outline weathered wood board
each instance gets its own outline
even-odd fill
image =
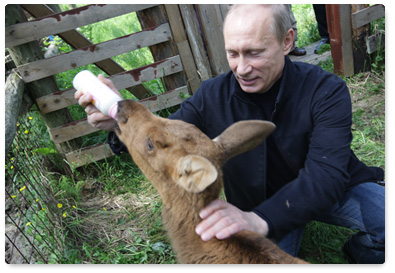
[[[123,72],[109,77],[114,83],[115,87],[119,90],[138,85],[144,82],[151,81],[151,80],[169,75],[182,71],[183,67],[179,56],[174,56],[174,57],[132,70]],[[77,102],[74,98],[74,94],[76,90],[74,88],[62,91],[38,98],[37,103],[42,114],[44,114],[76,104]]]
[[[131,34],[126,36],[72,51],[72,52],[33,62],[17,67],[22,77],[25,82],[31,82],[55,74],[79,67],[128,52],[162,42],[167,41],[171,38],[171,32],[168,24],[164,24],[156,28]]]
[[[5,28],[5,47],[11,47],[35,40],[38,40],[49,35],[60,33],[86,25],[94,23],[111,18],[132,12],[145,9],[155,5],[136,5],[123,5],[119,4],[117,5],[91,5],[78,8],[71,11],[64,12],[53,15],[51,15],[31,21],[9,26]]]

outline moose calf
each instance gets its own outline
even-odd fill
[[[212,140],[193,125],[181,121],[162,118],[154,115],[143,105],[132,100],[118,102],[118,124],[116,130],[117,135],[126,146],[134,161],[158,191],[163,201],[162,217],[173,247],[177,255],[178,262],[185,263],[306,263],[286,253],[265,237],[251,232],[243,231],[223,240],[214,239],[204,242],[195,232],[195,228],[201,220],[199,216],[200,210],[218,197],[223,186],[222,181],[221,167],[227,159],[256,147],[274,130],[275,126],[271,122],[261,121],[242,121],[234,124],[227,129],[219,136]]]

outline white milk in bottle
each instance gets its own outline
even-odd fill
[[[124,99],[118,95],[102,82],[91,72],[87,70],[83,70],[76,75],[73,81],[73,85],[76,90],[80,90],[85,94],[89,93],[93,98],[93,104],[104,114],[116,120],[118,104],[117,106],[118,101]]]

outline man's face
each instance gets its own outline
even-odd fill
[[[224,30],[225,48],[229,65],[240,85],[243,90],[248,93],[263,93],[269,90],[274,83],[281,77],[284,65],[284,57],[289,51],[287,38],[281,44],[274,34],[270,32],[270,25],[272,18],[271,11],[267,8],[258,7],[245,11],[236,11],[228,16]]]

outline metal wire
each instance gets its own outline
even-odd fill
[[[26,263],[38,262],[43,263],[49,263],[49,256],[57,258],[50,261],[52,262],[61,261],[62,245],[63,245],[62,238],[58,233],[62,232],[61,225],[61,217],[56,209],[56,201],[50,189],[45,182],[44,175],[42,172],[39,155],[35,155],[33,151],[40,147],[36,137],[29,137],[28,133],[34,132],[34,128],[30,127],[29,119],[26,117],[20,120],[17,134],[14,140],[10,153],[6,157],[6,171],[5,175],[6,179],[5,184],[6,202],[5,221],[6,225],[12,225],[17,229],[11,228],[15,234],[7,234],[7,229],[5,235],[11,245],[6,260],[7,264],[13,262],[12,255],[17,255],[21,257],[21,260],[15,259],[19,262]]]

